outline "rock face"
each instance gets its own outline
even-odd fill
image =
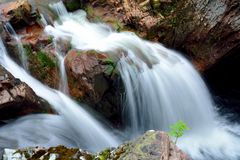
[[[15,78],[1,66],[0,67],[0,120],[4,120],[12,118],[16,118],[16,117],[28,114],[37,113],[43,113],[52,112],[48,107],[45,101],[44,101],[38,97],[30,87],[26,84]]]
[[[132,142],[121,145],[118,149],[114,150],[111,155],[112,159],[127,160],[190,160],[190,158],[183,152],[179,149],[177,147],[170,139],[167,133],[166,133],[159,131],[148,131],[148,132],[144,134],[144,135]]]
[[[121,90],[116,91],[118,86],[114,84],[116,84],[119,76],[115,74],[114,69],[115,71],[115,64],[106,54],[102,53],[98,53],[95,51],[82,51],[72,50],[68,52],[68,53],[65,59],[65,63],[68,79],[70,94],[78,100],[94,106],[99,111],[103,113],[107,117],[112,119],[115,115],[120,113],[120,100],[117,100],[118,96],[115,94],[120,94]]]
[[[1,32],[1,36],[5,42],[5,44],[9,54],[13,57],[15,61],[22,65],[29,70],[32,75],[39,80],[49,86],[53,88],[59,88],[59,72],[58,68],[56,64],[57,60],[53,43],[52,37],[45,34],[43,25],[37,21],[37,18],[31,18],[28,16],[35,16],[39,17],[40,16],[37,10],[32,8],[30,4],[27,1],[23,0],[22,1],[18,1],[1,4],[0,8],[3,8],[2,11],[4,19],[2,23],[9,22],[13,27],[18,36],[21,37],[18,42],[14,36],[10,34],[7,30]],[[25,19],[32,21],[28,23],[21,24],[19,23],[25,21]],[[18,21],[12,19],[17,16]],[[24,57],[25,64],[22,64],[23,58]],[[8,16],[11,12],[14,16]],[[20,15],[16,15],[18,12]],[[22,42],[22,44],[19,43]]]
[[[239,47],[240,43],[240,15],[239,8],[240,10],[240,5],[238,0],[214,0],[210,1],[194,0],[186,0],[178,3],[175,12],[170,17],[166,19],[164,23],[167,24],[167,21],[172,22],[171,25],[166,26],[166,25],[161,24],[159,30],[163,32],[161,38],[160,36],[160,41],[173,47],[184,50],[194,61],[197,66],[200,70],[204,70],[211,66],[215,63],[222,57],[230,53],[234,50]]]
[[[29,4],[27,0],[18,0],[18,1],[6,3],[0,5],[0,15],[3,15],[0,21],[9,22],[14,26],[17,27],[23,25],[28,25],[30,24],[37,19],[39,15],[38,14],[37,12],[32,12],[32,8],[30,4]]]
[[[204,72],[204,78],[206,81],[218,105],[219,111],[219,112],[224,115],[232,115],[227,117],[232,121],[239,121],[240,117],[240,77],[238,76],[237,75],[239,71],[240,65],[240,47],[226,56],[219,61],[210,68]]]
[[[8,158],[10,159],[15,158],[19,160],[29,159],[33,160],[42,159],[46,160],[55,159],[71,159],[75,160],[79,159],[92,160],[190,160],[190,158],[173,144],[166,133],[158,131],[150,131],[145,134],[136,140],[124,144],[120,146],[116,149],[107,149],[97,154],[93,154],[76,148],[67,148],[63,146],[53,147],[48,149],[42,148],[30,148],[17,150],[5,149],[3,157],[4,160]]]
[[[214,0],[210,1],[200,0],[121,0],[115,0],[117,1],[110,0],[104,1],[102,5],[93,0],[89,2],[93,7],[103,11],[107,8],[114,8],[113,10],[109,9],[107,14],[101,14],[103,20],[110,15],[114,15],[115,18],[125,26],[129,27],[128,30],[132,30],[140,36],[151,40],[158,41],[172,48],[175,48],[184,52],[194,63],[200,71],[203,71],[210,67],[222,57],[230,53],[240,46],[240,11],[239,13],[240,6],[238,0]]]

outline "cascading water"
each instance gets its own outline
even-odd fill
[[[229,126],[225,125],[217,116],[214,110],[214,105],[206,86],[201,78],[192,65],[184,58],[174,51],[167,49],[161,45],[142,40],[134,34],[129,32],[117,33],[107,26],[103,24],[98,24],[90,23],[86,18],[86,14],[83,10],[72,14],[60,14],[61,23],[55,23],[53,28],[51,25],[46,27],[45,31],[57,39],[62,38],[68,39],[74,47],[83,50],[95,50],[108,53],[113,58],[120,58],[118,65],[126,90],[126,102],[124,106],[124,117],[126,117],[126,132],[131,135],[135,136],[149,129],[159,129],[167,131],[169,126],[179,120],[182,120],[190,126],[191,130],[179,141],[178,145],[195,159],[235,159],[240,158],[239,138],[235,135],[240,129],[229,132]],[[58,8],[65,7],[60,3],[58,3]],[[63,9],[58,10],[63,12]],[[233,127],[234,129],[239,127]]]
[[[7,22],[5,25],[5,28],[10,35],[15,39],[18,49],[18,50],[20,54],[19,56],[20,56],[21,63],[24,69],[27,70],[28,70],[27,58],[22,44],[21,41],[20,37],[17,34],[13,28],[10,23]]]
[[[10,139],[14,139],[11,141],[16,141],[19,146],[17,147],[27,147],[25,146],[44,144],[43,140],[47,141],[46,136],[49,140],[53,136],[58,139],[65,136],[64,140],[57,141],[51,145],[57,144],[61,144],[61,142],[70,142],[74,141],[73,145],[72,143],[68,144],[69,147],[75,145],[79,147],[83,147],[93,151],[97,151],[106,147],[111,146],[115,146],[118,144],[118,140],[112,136],[110,132],[106,129],[96,120],[87,112],[80,106],[68,97],[62,93],[58,91],[49,88],[44,85],[29,75],[26,71],[22,69],[8,56],[2,41],[0,37],[0,64],[10,71],[14,76],[20,78],[25,82],[35,91],[37,95],[48,101],[53,107],[60,115],[62,117],[56,119],[56,124],[50,123],[44,123],[41,133],[41,126],[37,127],[33,120],[32,122],[33,117],[26,118],[26,122],[22,122],[28,126],[24,128],[25,125],[21,126],[22,120],[15,122],[16,126],[13,124],[4,127],[0,130],[5,132],[0,132],[0,136],[7,140]],[[39,118],[38,122],[47,122],[53,120],[53,118],[44,116]],[[30,135],[37,141],[33,141],[24,135]],[[35,132],[34,129],[40,130],[36,135],[30,133]],[[53,127],[57,125],[60,131],[62,132],[56,133],[57,128]],[[64,123],[59,123],[62,121],[61,118],[64,119]],[[47,147],[52,144],[46,144]],[[8,134],[9,131],[13,134]],[[44,130],[45,127],[48,130]],[[69,141],[65,140],[69,139]],[[19,130],[17,129],[22,128]]]
[[[59,88],[63,93],[68,94],[69,94],[68,83],[64,61],[65,59],[65,53],[62,52],[61,47],[62,49],[61,44],[59,45],[57,41],[59,40],[55,38],[53,39],[54,43],[56,56],[57,56],[59,64],[60,74],[61,80]],[[50,4],[50,8],[52,8],[56,13],[59,17],[67,16],[68,14],[68,13],[65,7],[60,7],[65,5],[63,3],[61,0],[59,3]]]

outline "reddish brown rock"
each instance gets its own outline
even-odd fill
[[[39,113],[50,113],[52,112],[47,103],[37,96],[31,88],[26,84],[15,78],[1,66],[0,67],[0,120],[3,120],[12,118],[16,118],[16,117],[28,114]]]
[[[230,54],[240,46],[240,11],[239,13],[240,6],[238,0],[230,0],[232,1],[224,0],[223,1],[217,0],[208,1],[200,0],[169,0],[117,0],[115,1],[111,0],[101,1],[93,0],[88,3],[94,8],[91,11],[95,13],[95,8],[99,9],[96,12],[108,10],[105,14],[96,15],[101,17],[104,22],[107,16],[114,17],[130,30],[134,31],[140,36],[147,39],[161,42],[169,47],[183,51],[194,63],[199,70],[203,71],[210,67],[224,56]]]
[[[117,86],[121,83],[118,83],[120,77],[114,73],[115,65],[113,61],[104,53],[98,53],[95,51],[84,51],[72,50],[66,55],[65,63],[67,74],[70,93],[73,97],[82,102],[84,102],[92,106],[96,109],[104,114],[108,118],[115,118],[120,115],[120,104],[119,95],[122,91],[120,88],[123,86]]]
[[[187,154],[180,150],[170,139],[167,133],[159,131],[149,131],[137,139],[133,141],[124,144],[119,147],[111,153],[110,159],[123,160],[175,160],[190,160],[190,159]]]
[[[17,28],[18,27],[24,25],[28,25],[35,21],[39,16],[38,11],[37,13],[35,9],[34,13],[30,4],[29,4],[27,0],[19,0],[15,1],[6,3],[0,4],[0,13],[2,16],[1,21],[8,22],[9,22],[14,26]]]

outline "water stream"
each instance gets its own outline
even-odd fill
[[[0,64],[16,77],[27,83],[35,92],[39,96],[48,101],[52,106],[60,115],[65,121],[63,124],[59,123],[58,127],[62,130],[69,128],[64,136],[70,139],[74,139],[74,144],[77,144],[76,146],[82,147],[93,151],[97,151],[104,148],[108,146],[115,146],[119,144],[118,140],[111,135],[110,129],[107,129],[101,124],[89,113],[83,109],[83,107],[78,104],[61,92],[56,90],[51,89],[40,82],[27,73],[27,72],[15,63],[8,55],[1,39],[0,40]],[[62,133],[56,133],[53,127],[47,123],[44,123],[40,126],[35,126],[40,123],[35,124],[33,120],[32,123],[27,122],[30,127],[24,128],[21,124],[21,119],[19,123],[17,120],[15,127],[3,127],[4,132],[0,132],[0,136],[9,139],[14,139],[14,141],[22,141],[27,140],[27,142],[23,143],[18,143],[19,147],[30,146],[34,143],[27,143],[29,138],[23,135],[32,133],[36,127],[46,126],[42,128],[43,132],[39,132],[35,135],[41,135],[50,139],[52,135],[57,137]],[[52,118],[45,116],[45,118],[41,116],[39,121],[47,121]],[[39,137],[32,135],[32,138],[36,140],[36,142],[40,141]],[[26,121],[31,121],[31,117],[28,117]],[[20,137],[17,135],[21,135],[22,139],[16,137]],[[23,128],[22,130],[18,130],[19,127]],[[72,146],[73,144],[68,144],[68,146]],[[43,130],[48,127],[47,131]],[[70,136],[74,134],[74,138]],[[8,134],[9,131],[13,134]],[[37,142],[34,146],[38,145]],[[57,143],[61,144],[61,141]],[[43,142],[39,143],[43,145]],[[66,128],[66,123],[68,125]],[[5,129],[9,128],[10,130]],[[50,134],[50,137],[47,135]]]
[[[46,26],[45,30],[49,35],[53,36],[55,41],[62,39],[70,41],[74,48],[82,50],[95,50],[108,53],[112,59],[118,59],[118,68],[125,86],[126,94],[123,112],[125,119],[125,129],[123,132],[131,138],[135,137],[150,129],[157,129],[167,131],[170,125],[180,120],[186,122],[189,126],[191,130],[178,142],[178,146],[189,154],[194,159],[213,159],[222,160],[231,159],[236,160],[240,158],[240,140],[238,136],[239,130],[238,125],[229,125],[217,115],[211,96],[204,82],[201,77],[190,63],[182,56],[177,52],[166,48],[160,44],[142,40],[133,33],[127,32],[117,33],[110,27],[101,23],[91,23],[87,20],[85,11],[80,11],[73,13],[68,13],[61,2],[50,6],[60,15],[60,19],[54,23],[54,26]],[[13,75],[20,78],[31,86],[37,94],[51,103],[64,119],[64,123],[66,123],[76,132],[73,137],[67,140],[81,143],[82,138],[87,141],[85,146],[90,147],[96,150],[108,145],[115,146],[120,142],[110,134],[109,130],[103,128],[100,123],[68,97],[61,92],[50,89],[33,78],[11,60],[7,55],[2,44],[0,64],[7,68]],[[61,60],[62,70],[64,73],[64,54],[58,53]],[[67,79],[66,74],[62,73],[62,80]],[[67,128],[61,127],[62,132],[66,132]],[[69,142],[63,139],[64,143]],[[39,115],[40,119],[45,119]],[[78,134],[82,136],[78,139]],[[29,122],[30,120],[35,117],[30,117]],[[61,120],[56,120],[60,123]]]

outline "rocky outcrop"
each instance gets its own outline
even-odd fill
[[[217,0],[208,1],[202,0],[121,0],[114,1],[110,0],[104,1],[102,5],[99,0],[93,0],[88,3],[94,8],[90,13],[94,11],[96,16],[101,16],[103,21],[107,21],[105,17],[114,17],[126,29],[131,30],[138,34],[141,37],[160,42],[172,48],[175,48],[184,52],[194,63],[199,70],[203,71],[210,67],[225,55],[229,54],[234,50],[240,46],[240,15],[239,10],[240,8],[239,1],[235,0],[230,1],[226,0],[221,1]],[[97,14],[101,11],[107,10],[109,8],[107,13],[103,14]],[[95,13],[95,7],[98,9],[97,13]]]
[[[68,11],[74,11],[79,9],[83,7],[83,0],[63,0],[64,3]]]
[[[82,102],[84,102],[93,106],[99,111],[103,113],[106,117],[111,118],[115,116],[120,114],[120,101],[118,98],[117,94],[120,94],[121,90],[116,90],[118,89],[116,84],[120,77],[115,73],[115,64],[107,55],[103,53],[99,53],[95,51],[84,51],[72,50],[68,52],[68,53],[65,59],[65,63],[70,93],[73,97]]]
[[[37,160],[41,159],[48,160],[53,160],[58,159],[63,160],[67,159],[76,160],[82,159],[87,160],[93,160],[93,156],[91,153],[84,151],[80,149],[74,148],[67,148],[63,146],[59,146],[57,147],[53,147],[48,149],[44,148],[38,148],[40,147],[34,148],[28,148],[19,150],[7,149],[4,150],[3,159],[3,160],[12,159],[22,160],[26,159]]]
[[[38,12],[36,12],[36,9],[33,13],[32,7],[28,2],[27,0],[17,0],[19,1],[4,3],[0,5],[0,9],[1,21],[6,22],[10,22],[13,26],[17,28],[22,26],[23,25],[29,25],[36,21],[36,20],[39,16]]]
[[[140,160],[138,159],[145,160],[190,160],[190,158],[173,143],[170,139],[167,133],[159,131],[149,131],[134,141],[127,143],[122,145],[112,152],[110,156],[111,158],[109,159],[130,160]]]
[[[50,113],[52,112],[47,103],[38,97],[30,87],[26,84],[22,82],[18,79],[16,79],[8,72],[1,66],[0,67],[0,120],[4,120],[18,117],[19,116],[36,113]]]
[[[55,50],[53,42],[52,37],[47,35],[44,31],[44,28],[40,22],[35,18],[29,18],[29,15],[35,15],[40,16],[37,10],[32,8],[30,4],[26,0],[17,1],[1,4],[0,8],[4,8],[2,11],[4,19],[3,23],[10,23],[20,39],[16,41],[16,37],[14,37],[13,33],[9,32],[9,25],[7,30],[0,33],[3,38],[7,49],[9,54],[14,58],[14,60],[25,67],[25,69],[28,69],[33,76],[42,82],[49,86],[53,88],[59,88],[59,72],[58,68],[56,64],[57,63],[57,59],[55,54]],[[31,20],[31,22],[23,24],[18,24],[22,21],[26,21],[24,19]],[[19,21],[16,22],[12,20],[16,15]],[[14,16],[8,16],[11,12]],[[22,16],[17,16],[17,12]]]
[[[190,160],[190,158],[174,144],[166,133],[158,131],[150,131],[145,134],[136,140],[126,143],[120,146],[116,149],[107,149],[97,154],[93,154],[80,149],[74,148],[67,148],[63,146],[53,147],[48,149],[42,148],[30,148],[17,150],[5,149],[3,156],[4,160],[8,158],[17,158],[18,160],[29,159],[35,160],[40,159],[44,159],[48,160],[53,159],[71,159],[75,160],[79,159],[92,160]]]

